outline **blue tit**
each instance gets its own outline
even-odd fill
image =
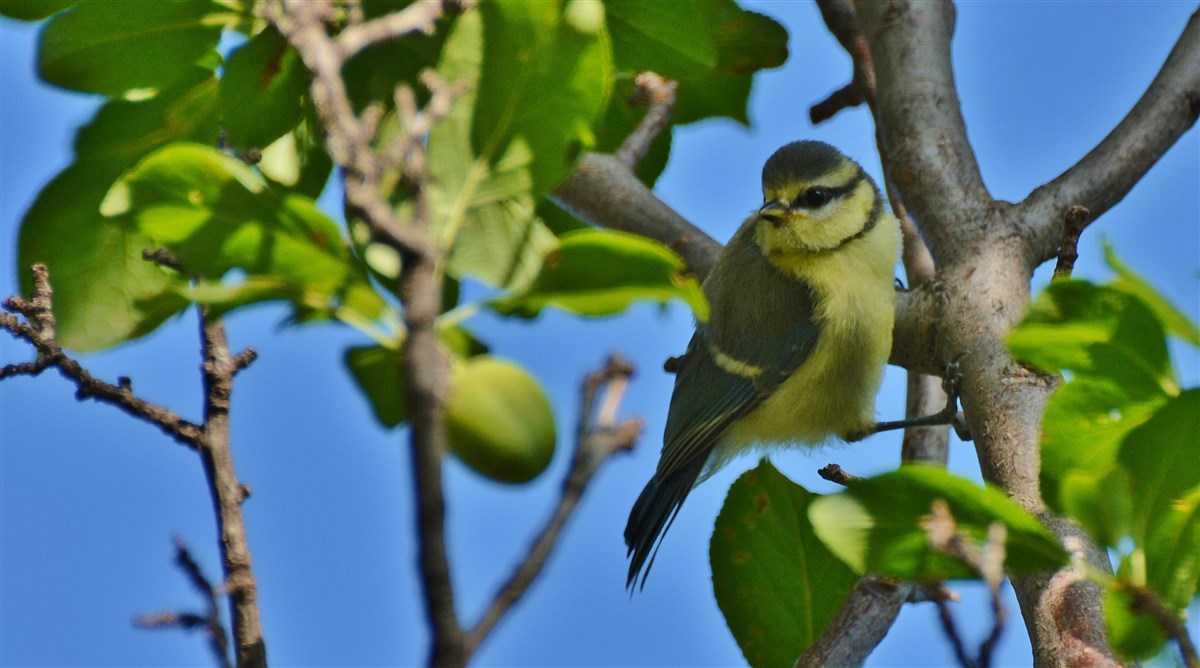
[[[831,146],[817,141],[800,141],[784,145],[769,158],[762,171],[763,205],[739,227],[702,285],[710,305],[710,320],[698,324],[684,355],[679,359],[660,460],[654,474],[634,504],[624,534],[629,556],[628,588],[640,577],[643,586],[657,545],[693,487],[743,451],[777,445],[816,445],[833,438],[854,441],[873,432],[875,399],[891,349],[895,299],[894,272],[902,243],[898,221],[885,209],[878,187],[859,165]]]

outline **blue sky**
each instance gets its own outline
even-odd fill
[[[330,327],[281,329],[282,308],[262,308],[231,318],[232,345],[257,347],[261,359],[236,381],[232,422],[237,473],[255,491],[245,508],[270,658],[277,665],[408,665],[424,659],[427,636],[418,600],[408,459],[400,435],[378,429],[340,362],[342,349],[361,340],[356,332]],[[106,406],[74,401],[72,388],[55,374],[0,382],[0,665],[190,665],[211,663],[200,636],[132,629],[133,614],[201,605],[170,561],[172,535],[184,537],[211,576],[220,570],[210,505],[195,455]],[[671,384],[660,363],[684,347],[692,326],[685,307],[639,307],[620,318],[593,322],[550,312],[532,326],[479,315],[471,324],[496,353],[527,365],[547,387],[565,434],[574,422],[578,380],[614,349],[633,359],[639,368],[622,411],[646,420],[646,433],[633,454],[610,461],[589,489],[542,578],[477,655],[478,665],[737,665],[743,660],[712,599],[707,560],[708,534],[729,483],[754,460],[740,460],[696,490],[670,532],[646,589],[631,599],[623,588],[626,565],[621,533],[630,506],[656,463]],[[1064,170],[1098,142],[1132,106],[1160,66],[1196,5],[1177,2],[988,2],[960,3],[954,53],[968,130],[989,188],[996,198],[1015,201]],[[754,2],[747,5],[779,19],[791,33],[791,57],[785,67],[759,75],[751,101],[751,128],[713,120],[676,130],[673,157],[655,192],[679,212],[722,241],[760,201],[760,165],[781,143],[811,137],[837,145],[878,176],[871,121],[865,110],[849,111],[814,129],[807,121],[807,107],[849,80],[849,62],[808,2]],[[1200,316],[1200,137],[1194,127],[1122,202],[1086,231],[1075,275],[1105,280],[1100,241],[1107,237],[1123,258],[1194,319]],[[95,100],[42,87],[34,79],[35,26],[0,20],[0,296],[15,293],[17,224],[40,187],[68,162],[73,129],[91,117]],[[515,488],[482,481],[456,462],[448,463],[449,545],[462,614],[473,622],[547,515],[568,462],[563,444],[550,470],[531,485]],[[129,374],[138,394],[197,419],[200,395],[194,318],[187,314],[146,340],[83,361],[107,380]],[[787,475],[816,491],[832,490],[814,471],[830,461],[863,476],[898,465],[899,435],[881,435],[852,446],[782,453],[773,460]],[[870,665],[952,665],[953,657],[929,605],[908,606]],[[999,647],[998,664],[1021,665],[1031,660],[1016,605],[1009,596],[1010,625]],[[988,617],[982,592],[967,585],[957,609],[970,638],[981,639]],[[877,404],[880,417],[895,418],[903,411],[903,372],[891,368]],[[978,479],[973,447],[954,443],[952,469]],[[1174,347],[1184,384],[1198,383],[1197,355]],[[0,338],[0,364],[28,359],[25,346]],[[334,216],[341,210],[333,196],[324,198]]]

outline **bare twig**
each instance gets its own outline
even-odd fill
[[[865,102],[865,97],[861,88],[857,83],[852,81],[832,93],[826,98],[812,105],[809,112],[811,123],[815,125],[831,118],[844,109],[855,107]]]
[[[1176,642],[1180,650],[1186,668],[1200,668],[1200,657],[1184,623],[1176,613],[1168,607],[1154,591],[1144,587],[1132,586],[1124,586],[1123,590],[1132,597],[1131,610],[1136,613],[1150,616],[1156,622],[1167,637]]]
[[[647,107],[647,112],[639,124],[614,153],[614,157],[630,170],[634,170],[648,152],[653,141],[669,124],[672,115],[679,83],[664,78],[654,72],[642,72],[635,76],[636,87],[629,102],[633,105]]]
[[[310,92],[319,119],[326,132],[326,146],[333,159],[344,171],[345,200],[348,208],[367,223],[375,240],[408,253],[423,254],[430,253],[428,236],[414,226],[400,224],[390,206],[379,194],[380,160],[371,147],[373,137],[354,112],[341,75],[346,55],[337,47],[326,31],[323,21],[331,5],[327,0],[277,0],[264,5],[263,13],[296,49],[312,77]]]
[[[200,331],[203,357],[202,374],[205,398],[204,427],[199,450],[216,513],[225,581],[224,587],[230,595],[231,617],[238,667],[266,666],[266,650],[257,603],[257,590],[242,510],[245,494],[234,469],[229,428],[229,414],[234,375],[245,365],[230,353],[223,324],[200,308]]]
[[[1071,275],[1078,256],[1077,248],[1081,234],[1089,219],[1090,213],[1086,207],[1078,206],[1072,206],[1063,218],[1063,224],[1062,239],[1059,247],[1058,260],[1054,272],[1054,280],[1069,279]]]
[[[23,323],[15,315],[0,312],[0,327],[33,346],[38,352],[39,358],[32,362],[6,366],[0,373],[0,378],[18,374],[35,375],[49,368],[57,368],[61,375],[76,386],[76,397],[80,399],[91,398],[114,406],[126,413],[155,426],[178,443],[192,449],[198,449],[202,431],[201,427],[185,420],[173,411],[135,396],[128,381],[114,385],[95,378],[75,360],[68,356],[57,342],[55,324],[51,303],[52,295],[48,270],[45,265],[39,264],[33,266],[34,296],[30,299],[11,297],[4,302],[4,309],[25,316],[27,323]]]
[[[219,665],[228,668],[232,665],[228,653],[228,641],[225,629],[220,620],[218,599],[221,594],[221,589],[212,585],[188,550],[183,540],[177,537],[175,541],[175,563],[183,571],[189,582],[204,599],[206,604],[206,610],[204,614],[182,612],[178,613],[158,613],[138,616],[133,620],[136,626],[149,629],[177,628],[185,630],[203,629],[209,641],[209,645]]]
[[[959,664],[965,668],[975,668],[975,663],[967,651],[959,633],[951,611],[948,602],[942,599],[933,599],[939,611],[939,618],[945,635],[950,643]]]
[[[476,626],[466,634],[468,654],[478,648],[500,619],[523,595],[542,570],[558,539],[560,533],[597,470],[611,455],[631,449],[643,427],[641,420],[629,419],[615,424],[614,416],[629,377],[633,372],[632,365],[616,355],[611,355],[603,368],[588,375],[583,383],[572,463],[563,484],[558,502],[546,524],[518,566],[497,593]],[[606,395],[597,402],[597,395],[603,388]]]
[[[421,3],[382,23],[369,22],[350,26],[337,39],[331,38],[321,20],[329,2],[279,0],[269,3],[264,12],[299,53],[312,76],[310,93],[327,136],[326,146],[337,164],[342,166],[346,208],[366,222],[375,240],[395,249],[404,260],[398,288],[407,329],[399,370],[406,382],[418,534],[420,583],[433,638],[429,664],[441,666],[463,666],[470,654],[465,635],[459,623],[445,541],[445,505],[442,477],[442,458],[447,446],[443,417],[448,370],[435,325],[442,301],[441,250],[430,238],[429,210],[425,188],[426,169],[423,136],[435,120],[447,112],[455,91],[427,72],[421,79],[434,95],[426,109],[417,111],[411,91],[399,90],[396,97],[406,137],[385,156],[372,148],[380,114],[369,109],[362,118],[355,115],[341,76],[341,67],[349,53],[377,40],[388,39],[417,30],[432,31],[434,19],[448,3]],[[389,159],[402,166],[412,203],[410,220],[401,221],[381,191],[379,178]]]
[[[982,548],[961,534],[946,502],[939,499],[933,503],[931,514],[924,525],[931,546],[960,560],[977,572],[988,586],[993,616],[993,623],[990,633],[980,646],[977,659],[973,659],[967,654],[954,626],[952,617],[944,601],[937,600],[939,611],[947,636],[951,641],[961,664],[966,668],[989,668],[993,650],[1004,628],[1005,614],[1000,591],[1004,576],[1006,527],[997,521],[988,527],[987,538]]]
[[[859,476],[853,475],[845,471],[837,464],[831,463],[819,469],[818,474],[824,479],[846,487],[856,481],[861,480]]]
[[[874,68],[869,47],[858,22],[853,2],[849,0],[818,0],[817,5],[827,26],[852,59],[854,68],[851,82],[810,108],[810,120],[814,125],[831,118],[843,109],[866,103],[873,105],[876,86]]]
[[[414,33],[433,34],[435,22],[441,17],[447,7],[456,3],[439,0],[420,0],[403,9],[385,14],[369,21],[353,23],[339,33],[334,43],[337,50],[342,58],[347,60],[360,51],[374,44],[399,38]]]

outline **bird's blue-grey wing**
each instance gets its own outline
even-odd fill
[[[705,285],[713,309],[709,324],[699,326],[678,368],[659,466],[634,505],[624,535],[631,559],[627,586],[631,586],[643,569],[648,573],[652,553],[700,475],[711,452],[733,423],[753,410],[805,361],[815,345],[820,331],[814,322],[814,297],[809,287],[795,280],[783,280],[769,273],[778,271],[753,246],[739,255],[735,237],[721,262],[737,262],[737,284],[727,283],[721,274]],[[741,303],[720,291],[747,285],[763,286],[759,294],[742,296]]]

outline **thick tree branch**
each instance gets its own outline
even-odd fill
[[[609,154],[585,153],[575,169],[551,195],[557,202],[583,219],[600,226],[631,232],[657,240],[669,246],[682,256],[694,273],[702,280],[715,262],[722,245],[680,216],[642,184],[623,162]]]
[[[518,566],[499,590],[476,626],[467,633],[468,652],[473,652],[486,638],[496,624],[521,597],[541,572],[557,541],[561,530],[573,512],[595,473],[612,455],[632,448],[642,429],[641,420],[629,419],[616,424],[615,414],[628,381],[634,370],[631,364],[613,354],[602,369],[587,375],[583,383],[573,458],[557,504],[546,524]],[[597,396],[601,389],[607,390],[605,396],[598,406]]]
[[[861,665],[869,653],[887,633],[912,590],[910,585],[879,577],[866,577],[859,580],[851,591],[839,612],[813,644],[795,663],[796,668],[815,668],[827,666],[852,666]],[[858,644],[857,639],[863,639],[866,645]]]
[[[1073,206],[1087,207],[1093,221],[1122,199],[1156,162],[1200,118],[1200,10],[1190,17],[1183,32],[1159,72],[1126,117],[1090,152],[1060,176],[1033,191],[1016,209],[1024,224],[1035,264],[1054,258],[1061,235],[1060,223]]]
[[[872,56],[876,78],[876,122],[883,135],[884,163],[891,166],[891,175],[904,196],[904,201],[919,224],[936,263],[941,267],[973,252],[964,222],[978,220],[994,205],[983,184],[975,156],[967,138],[950,59],[950,41],[954,26],[954,7],[947,2],[863,2],[856,6]],[[919,183],[925,184],[936,178],[939,187],[914,187]]]
[[[1006,490],[1021,505],[1038,516],[1065,542],[1078,543],[1092,567],[1108,569],[1108,560],[1077,528],[1046,513],[1038,482],[1040,467],[1040,422],[1054,381],[1015,364],[1003,341],[1029,302],[1031,259],[1029,243],[1013,233],[1023,227],[1012,206],[993,201],[984,190],[963,127],[950,64],[949,40],[953,27],[953,9],[945,3],[895,1],[859,4],[859,13],[874,59],[878,79],[877,116],[894,165],[896,184],[915,213],[940,269],[928,292],[935,358],[945,359],[963,353],[963,404],[973,433],[984,478]],[[1069,570],[1051,575],[1012,578],[1039,665],[1116,664],[1105,639],[1098,588],[1072,578]]]

